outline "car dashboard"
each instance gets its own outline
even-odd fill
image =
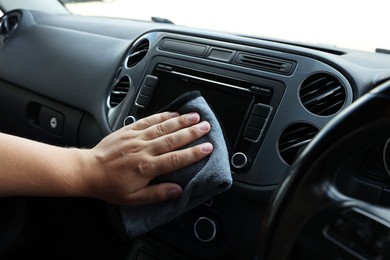
[[[270,199],[301,151],[330,120],[360,97],[390,77],[390,55],[383,53],[368,53],[321,45],[310,45],[188,28],[169,24],[105,18],[56,15],[26,10],[15,10],[3,16],[0,25],[0,131],[60,146],[92,147],[108,134],[143,117],[160,111],[179,95],[188,91],[199,90],[213,109],[224,130],[234,183],[231,189],[167,224],[129,243],[126,249],[129,259],[142,259],[145,255],[154,259],[190,258],[221,259],[228,255],[242,259],[251,258],[259,244],[258,234],[261,227],[261,220]],[[388,140],[384,140],[362,155],[361,167],[352,174],[347,174],[338,180],[340,189],[351,196],[377,204],[390,205],[390,148]],[[124,236],[120,221],[110,205],[110,221],[118,234]],[[27,220],[22,218],[13,220],[8,226],[15,226]],[[21,208],[16,202],[10,206],[14,213]]]

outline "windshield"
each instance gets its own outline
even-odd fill
[[[113,0],[90,1],[86,0],[62,0],[71,13],[81,15],[104,16],[127,18],[150,21],[152,17],[165,18],[178,25],[215,30],[221,31],[297,42],[330,45],[345,48],[369,51],[374,51],[378,48],[385,49],[390,49],[390,35],[387,28],[388,24],[388,11],[390,7],[390,1],[386,0],[356,1],[348,1],[330,0],[324,1],[302,0],[242,0],[234,2],[215,0],[198,0],[193,2],[177,0],[151,0],[147,1]]]

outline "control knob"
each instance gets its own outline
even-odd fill
[[[129,125],[137,121],[137,119],[133,116],[128,116],[124,119],[123,124],[125,126]]]
[[[214,240],[216,236],[217,232],[217,226],[214,220],[210,218],[206,217],[199,217],[196,221],[194,225],[194,233],[197,239],[202,242],[210,242]]]
[[[237,169],[241,169],[247,166],[249,161],[248,157],[243,153],[241,152],[236,152],[231,158],[231,162],[232,166],[236,168]]]

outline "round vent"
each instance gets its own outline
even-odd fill
[[[306,123],[294,123],[286,128],[281,135],[279,141],[279,152],[284,161],[288,164],[291,165],[295,160],[299,154],[313,138],[317,134],[319,130],[318,128],[310,124]]]
[[[110,107],[113,108],[120,104],[126,96],[130,88],[130,79],[128,76],[124,76],[119,80],[117,81],[110,94],[109,103]]]
[[[344,87],[339,80],[335,77],[329,74],[325,73],[318,73],[312,75],[305,79],[300,89],[299,95],[302,103],[305,108],[316,115],[325,116],[333,115],[334,114],[341,110],[346,100],[346,91]]]
[[[145,56],[147,53],[149,49],[149,41],[146,39],[144,39],[136,43],[129,55],[126,63],[127,67],[130,68],[134,66],[140,62]]]
[[[0,20],[0,36],[3,43],[8,37],[17,27],[19,23],[20,19],[20,14],[18,13],[11,13],[3,16]]]

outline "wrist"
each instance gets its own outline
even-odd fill
[[[75,178],[77,179],[78,187],[78,196],[94,198],[101,199],[102,193],[102,185],[104,184],[101,179],[102,174],[100,173],[101,169],[101,162],[97,159],[95,155],[91,149],[77,149],[77,157],[78,159],[77,168],[75,171]]]
[[[91,174],[93,164],[92,161],[92,155],[88,149],[79,149],[71,149],[75,157],[75,161],[72,180],[74,180],[73,184],[74,190],[74,195],[80,197],[93,197],[91,192],[92,172]]]

